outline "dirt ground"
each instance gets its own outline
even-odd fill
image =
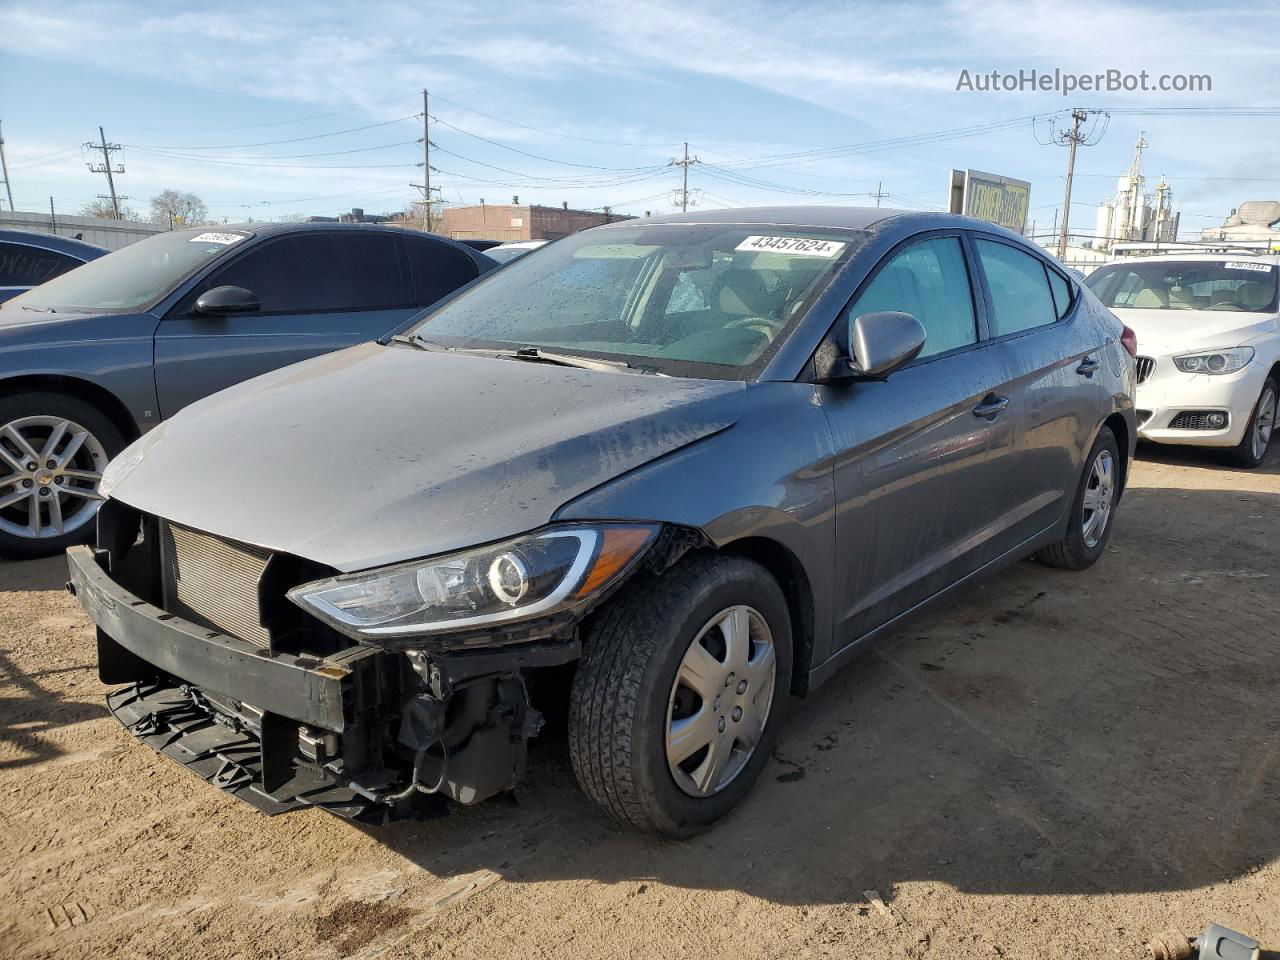
[[[63,587],[60,561],[0,565],[0,952],[15,958],[280,958],[787,957],[1142,957],[1146,937],[1172,927],[1193,933],[1213,919],[1280,948],[1280,450],[1260,472],[1232,471],[1206,457],[1144,451],[1120,510],[1111,549],[1094,570],[1074,575],[1024,562],[988,581],[963,602],[910,627],[795,708],[775,756],[745,808],[718,829],[683,845],[650,841],[615,830],[575,789],[563,735],[538,746],[516,805],[491,803],[430,822],[364,830],[314,810],[268,819],[133,741],[104,710],[89,625]]]

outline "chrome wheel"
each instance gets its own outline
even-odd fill
[[[84,427],[70,420],[54,416],[30,416],[11,421],[0,427],[0,530],[23,539],[51,539],[75,532],[86,525],[95,514],[102,498],[98,491],[98,485],[108,458],[103,444]]]
[[[1259,402],[1255,415],[1252,433],[1252,453],[1255,460],[1261,460],[1266,453],[1275,423],[1277,409],[1277,393],[1269,384],[1264,390]]]
[[[1107,528],[1114,501],[1114,459],[1110,451],[1104,449],[1099,452],[1091,465],[1083,499],[1082,533],[1085,546],[1091,549],[1099,543]]]
[[[666,754],[671,775],[682,791],[695,797],[709,797],[725,789],[748,764],[763,734],[773,701],[776,676],[776,655],[772,634],[763,617],[750,606],[738,605],[719,612],[699,631],[681,661],[670,695],[667,716]]]

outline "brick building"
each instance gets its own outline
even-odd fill
[[[459,240],[492,240],[506,243],[539,239],[557,239],[587,228],[629,218],[605,212],[570,209],[567,204],[557,207],[519,204],[515,196],[511,204],[481,204],[446,207],[438,213],[435,228],[441,234]]]

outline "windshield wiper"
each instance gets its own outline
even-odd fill
[[[51,313],[57,312],[51,307],[42,307],[27,305],[21,305],[23,310],[34,312]]]
[[[629,369],[636,369],[632,364],[618,360],[609,360],[556,352],[544,351],[536,347],[522,347],[505,354],[513,359],[537,362],[544,362],[564,366],[608,372],[616,372]]]
[[[450,349],[442,345],[419,337],[415,335],[403,334],[397,334],[387,337],[383,344],[398,343],[429,351],[446,351]]]

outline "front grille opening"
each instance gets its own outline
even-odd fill
[[[1138,356],[1136,359],[1136,382],[1140,384],[1146,381],[1153,374],[1155,367],[1155,361],[1152,357]]]
[[[168,613],[273,651],[327,656],[355,645],[353,641],[305,613],[286,598],[289,590],[298,584],[335,575],[335,570],[311,561],[239,542],[161,519],[156,522],[162,601],[159,605]]]
[[[1188,410],[1179,412],[1170,422],[1169,428],[1177,430],[1216,431],[1226,429],[1229,424],[1229,415],[1221,411]]]
[[[1138,427],[1144,427],[1153,415],[1153,411],[1149,410],[1138,409],[1135,411]]]
[[[269,551],[199,531],[167,521],[160,521],[160,552],[164,608],[167,612],[217,629],[243,640],[265,647],[270,646],[270,635],[261,622],[259,582],[270,558]]]

